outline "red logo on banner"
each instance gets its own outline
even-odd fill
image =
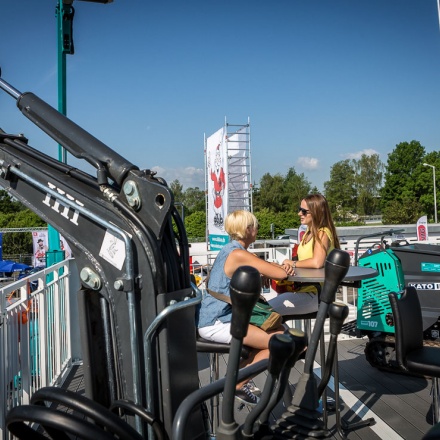
[[[417,230],[418,236],[418,240],[421,241],[426,241],[427,239],[427,233],[425,225],[418,225]]]

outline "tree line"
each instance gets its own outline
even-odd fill
[[[433,167],[440,169],[440,152],[436,151],[428,153],[418,140],[398,143],[383,164],[378,154],[364,154],[358,159],[348,159],[337,162],[331,166],[329,180],[324,183],[323,195],[327,198],[336,224],[340,226],[365,224],[365,216],[382,215],[382,224],[414,224],[423,215],[427,215],[429,221],[434,221],[434,194]],[[303,173],[298,173],[292,166],[285,175],[265,173],[259,183],[253,185],[252,192],[253,210],[260,223],[259,237],[268,239],[272,236],[271,226],[273,223],[275,235],[284,233],[285,229],[299,227],[299,221],[296,210],[304,196],[310,193],[320,192]],[[187,232],[190,239],[205,239],[206,217],[206,208],[205,191],[198,188],[189,188],[185,190],[177,179],[169,185],[175,196],[175,201],[181,204],[184,213]]]
[[[440,151],[426,153],[425,147],[418,141],[398,143],[389,155],[386,163],[381,162],[378,154],[368,155],[364,154],[358,159],[348,159],[337,162],[331,166],[329,180],[324,183],[323,193],[327,198],[335,221],[339,226],[363,224],[365,216],[382,215],[383,224],[414,224],[420,216],[427,215],[430,222],[434,220],[434,167],[440,171]],[[298,173],[292,166],[285,175],[266,173],[252,189],[253,210],[260,224],[259,238],[270,238],[274,235],[284,234],[285,229],[299,227],[297,209],[306,194],[320,192],[303,173]],[[206,199],[205,190],[197,187],[184,190],[178,179],[170,183],[177,209],[182,213],[189,240],[205,240],[206,232]],[[42,227],[46,225],[38,216],[17,201],[12,200],[6,191],[0,189],[0,228]],[[29,233],[16,233],[3,235],[3,253],[10,254],[32,253],[32,238]]]
[[[36,214],[17,201],[12,199],[8,192],[4,190],[0,190],[0,229],[18,228],[44,227],[48,225]],[[15,232],[13,233],[5,233],[2,237],[2,249],[3,259],[7,259],[12,255],[33,255],[33,246],[32,235],[28,232]]]

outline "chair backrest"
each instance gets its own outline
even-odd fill
[[[407,287],[399,294],[392,292],[389,295],[390,302],[394,318],[395,335],[396,358],[400,367],[406,369],[406,354],[414,350],[423,347],[423,325],[421,308],[417,292],[414,287]]]

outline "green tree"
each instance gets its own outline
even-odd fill
[[[33,212],[28,209],[23,209],[14,213],[0,214],[0,228],[21,228],[44,227],[48,225],[45,222]],[[33,249],[32,236],[30,232],[13,232],[3,234],[3,255],[12,254],[27,254],[32,253]]]
[[[284,177],[278,173],[273,176],[269,173],[264,174],[260,181],[259,187],[254,184],[253,191],[253,208],[255,212],[260,211],[265,208],[275,213],[288,211],[294,207],[296,208],[304,197],[311,192],[312,186],[304,174],[298,174],[292,166]]]
[[[260,186],[258,199],[253,202],[253,210],[258,211],[264,208],[274,212],[279,212],[285,209],[287,201],[284,189],[284,179],[282,175],[278,173],[273,176],[267,173],[262,176],[260,182]]]
[[[353,160],[353,167],[355,171],[355,178],[354,180],[357,199],[357,213],[361,215],[374,215],[379,205],[379,199],[384,167],[377,154],[369,155],[363,154],[359,160]]]
[[[205,211],[206,207],[205,195],[205,191],[201,190],[197,187],[193,188],[191,187],[184,190],[184,203],[187,215],[191,214],[198,211]]]
[[[382,212],[382,222],[385,224],[407,224],[416,223],[422,211],[423,207],[418,201],[413,198],[402,201],[393,200],[388,203],[385,207]]]
[[[183,193],[183,186],[179,181],[178,179],[173,180],[169,186],[169,187],[172,192],[174,196],[174,201],[177,202],[183,203],[183,198],[184,200]]]
[[[355,171],[352,162],[348,159],[338,162],[333,165],[330,170],[330,180],[325,182],[324,183],[325,196],[329,204],[332,214],[336,220],[340,220],[345,221],[350,219],[351,215],[355,212],[356,202]]]
[[[299,227],[300,223],[299,217],[297,212],[297,207],[293,205],[293,209],[278,213],[275,222],[275,235],[284,234],[286,229],[291,229]]]
[[[284,234],[286,229],[291,228],[297,227],[299,224],[299,218],[296,213],[294,214],[290,211],[279,212],[275,212],[271,211],[267,208],[263,208],[262,210],[258,211],[253,211],[258,220],[259,224],[258,239],[272,239],[271,224],[275,225],[274,226],[274,236],[281,234]]]
[[[433,222],[435,218],[434,211],[434,191],[433,184],[434,186],[433,177],[434,176],[433,169],[429,166],[423,166],[424,163],[431,165],[435,167],[435,174],[436,182],[438,181],[437,173],[440,173],[440,151],[435,151],[429,153],[424,157],[420,166],[415,173],[415,192],[419,199],[422,209],[422,213],[426,213]],[[436,188],[438,188],[436,183]]]
[[[4,190],[0,190],[0,228],[5,229],[22,228],[43,227],[48,225],[44,221],[33,212],[25,207],[25,206],[11,197],[8,192]],[[3,234],[3,255],[14,254],[27,254],[32,253],[32,235],[28,232],[12,232]]]
[[[187,216],[197,211],[205,211],[205,191],[201,190],[197,187],[194,188],[190,187],[183,191],[183,186],[177,179],[170,183],[170,188],[174,195],[174,201],[177,206],[182,206],[184,210],[184,216]]]
[[[197,211],[185,217],[185,227],[188,239],[206,239],[206,215],[205,211]]]
[[[405,142],[399,143],[395,148],[388,156],[385,175],[384,177],[385,181],[381,191],[381,205],[383,213],[389,203],[393,201],[397,201],[403,203],[403,201],[418,201],[418,196],[416,190],[415,176],[420,172],[420,166],[423,162],[425,154],[425,148],[417,141],[414,140],[409,143]]]
[[[0,212],[5,214],[17,212],[26,208],[19,202],[18,201],[14,201],[6,190],[0,190]]]
[[[286,193],[287,205],[281,211],[291,210],[292,206],[295,211],[299,205],[301,201],[307,194],[311,193],[312,189],[311,184],[302,172],[301,174],[296,173],[295,169],[292,166],[288,171],[285,177],[284,182],[284,192]]]

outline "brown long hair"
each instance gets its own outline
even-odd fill
[[[332,235],[334,247],[339,249],[340,245],[335,226],[333,221],[328,203],[325,197],[320,194],[309,194],[303,199],[306,203],[312,217],[312,223],[309,229],[313,240],[317,240],[322,245],[318,232],[322,228],[328,228]]]

